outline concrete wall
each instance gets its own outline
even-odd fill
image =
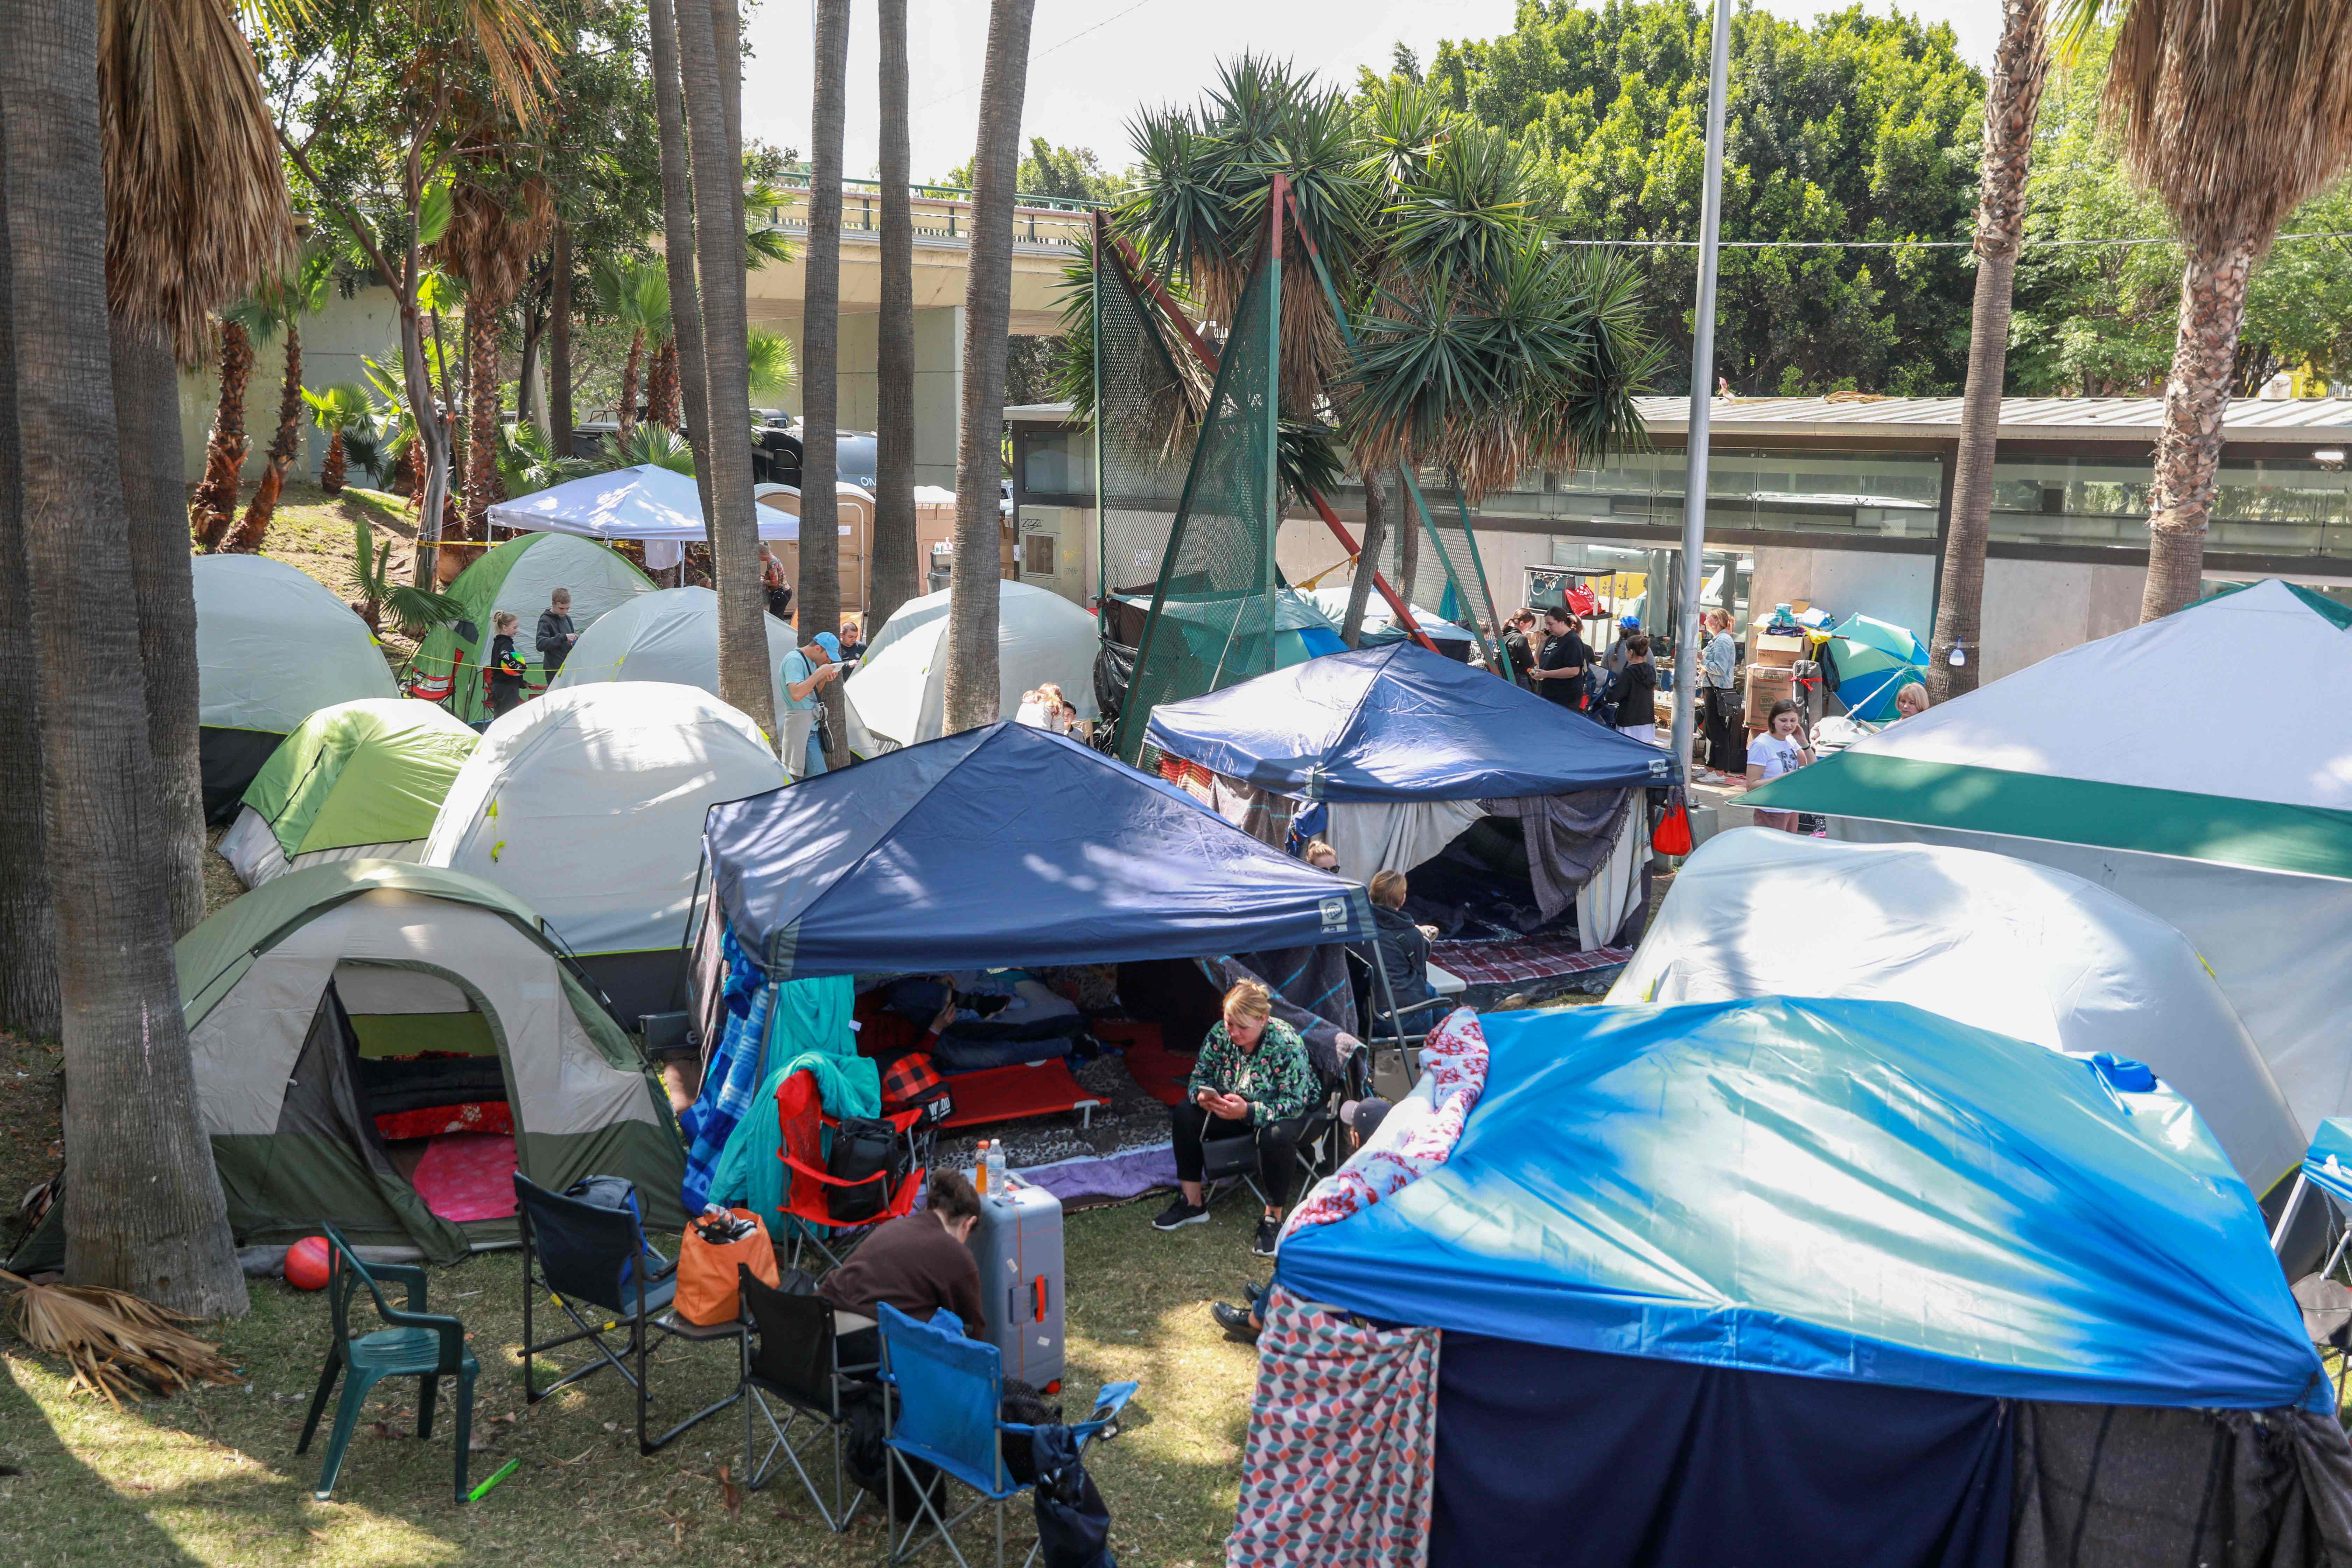
[[[333,295],[323,311],[301,322],[302,384],[315,392],[343,382],[364,384],[363,355],[386,360],[398,351],[397,310],[390,289],[374,286],[359,290],[351,300]],[[247,482],[257,479],[275,435],[284,367],[283,337],[257,347],[253,372],[247,389],[245,420],[250,446],[243,474]],[[202,478],[205,452],[220,395],[217,359],[198,373],[182,373],[178,384],[184,477],[192,483]],[[327,439],[311,426],[306,406],[302,422],[304,445],[299,470],[304,478],[315,479]]]
[[[2137,623],[2147,571],[2141,567],[1993,558],[1987,561],[1982,596],[1983,649],[1979,683],[1994,680],[2075,646],[2125,630]]]
[[[1935,599],[1935,556],[1870,552],[1759,547],[1753,552],[1756,564],[1750,600],[1751,614],[1766,616],[1776,604],[1806,602],[1823,606],[1841,617],[1856,612],[1910,628],[1925,640],[1931,624]]]

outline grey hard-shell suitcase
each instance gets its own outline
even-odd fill
[[[1003,1373],[1046,1392],[1055,1392],[1065,1366],[1065,1286],[1063,1215],[1060,1202],[1053,1194],[1008,1173],[1005,1194],[982,1197],[982,1214],[968,1242],[978,1264],[984,1316],[984,1337],[1000,1349]]]

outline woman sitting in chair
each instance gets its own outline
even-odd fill
[[[1251,1247],[1255,1255],[1272,1258],[1282,1215],[1295,1191],[1297,1173],[1297,1142],[1302,1119],[1322,1091],[1301,1037],[1292,1026],[1272,1016],[1272,994],[1264,984],[1249,979],[1234,985],[1223,998],[1223,1021],[1209,1031],[1187,1086],[1185,1101],[1171,1108],[1173,1148],[1181,1194],[1152,1224],[1163,1232],[1207,1219],[1202,1190],[1203,1139],[1254,1138],[1266,1202]]]
[[[1385,1011],[1389,1000],[1404,1016],[1403,1033],[1427,1028],[1434,1017],[1405,1011],[1435,996],[1427,978],[1431,939],[1436,928],[1416,924],[1402,911],[1409,889],[1405,874],[1391,868],[1376,873],[1369,885],[1375,931],[1375,959],[1388,978],[1389,997],[1384,999],[1376,981],[1370,996],[1370,1037],[1388,1037],[1400,1031]]]
[[[824,1275],[816,1293],[836,1310],[842,1364],[864,1364],[880,1359],[876,1305],[884,1302],[926,1322],[940,1309],[952,1310],[962,1321],[968,1336],[980,1337],[983,1325],[977,1262],[966,1244],[981,1215],[980,1200],[970,1180],[958,1171],[938,1168],[929,1173],[926,1207],[880,1225],[842,1264]]]

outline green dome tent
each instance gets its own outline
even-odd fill
[[[339,704],[310,715],[278,748],[245,792],[242,810],[217,848],[248,888],[320,861],[367,858],[415,860],[451,783],[479,739],[475,731],[436,704],[409,699],[376,699]]]
[[[200,709],[200,757],[204,802],[208,820],[220,825],[234,816],[240,796],[287,734],[319,709],[354,700],[399,696],[388,665],[366,624],[328,588],[289,563],[257,554],[211,554],[193,560]]]
[[[465,874],[397,862],[362,860],[323,864],[283,875],[229,904],[184,936],[174,949],[201,1122],[215,1159],[237,1245],[283,1247],[331,1222],[355,1244],[408,1247],[436,1262],[516,1239],[509,1167],[556,1192],[590,1173],[633,1180],[649,1232],[679,1232],[683,1150],[666,1100],[621,1028],[570,973],[530,908],[493,885]],[[448,1108],[454,1121],[468,1105],[511,1124],[505,1150],[492,1132],[453,1132],[387,1142],[384,1117]],[[62,1210],[55,1207],[10,1262],[17,1269],[57,1268],[63,1259]]]
[[[415,694],[441,702],[469,725],[490,719],[482,680],[482,663],[493,642],[493,615],[505,610],[517,615],[516,650],[528,666],[526,690],[541,690],[547,682],[535,642],[536,621],[558,586],[570,589],[574,626],[583,634],[607,613],[638,595],[655,592],[655,584],[633,563],[604,544],[572,535],[532,532],[488,550],[452,582],[448,594],[463,606],[459,621],[430,631],[413,659]]]

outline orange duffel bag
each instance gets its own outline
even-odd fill
[[[705,1240],[704,1228],[715,1226],[715,1215],[689,1225],[683,1237],[678,1258],[674,1309],[685,1321],[704,1327],[736,1321],[740,1314],[739,1265],[748,1267],[754,1276],[772,1287],[779,1285],[779,1270],[771,1237],[760,1217],[746,1208],[728,1211],[738,1222],[748,1222],[749,1229],[731,1240]]]

